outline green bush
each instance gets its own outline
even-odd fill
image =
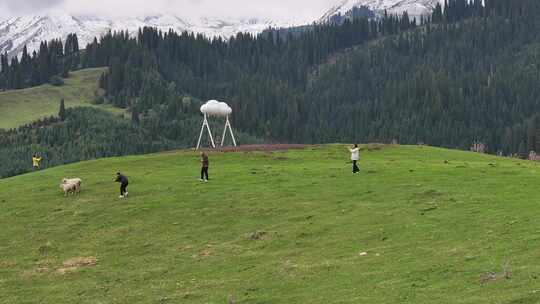
[[[60,77],[56,75],[52,77],[51,76],[50,83],[51,85],[56,86],[63,86],[64,84],[64,80]]]

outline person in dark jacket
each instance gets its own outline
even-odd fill
[[[119,172],[117,172],[117,176],[115,180],[115,182],[117,182],[121,184],[120,189],[120,194],[119,198],[127,198],[128,194],[127,189],[128,183],[129,185],[128,178]]]
[[[207,153],[203,152],[201,152],[201,176],[200,180],[206,182],[209,180],[208,174],[209,164],[209,159]]]

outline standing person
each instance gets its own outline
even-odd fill
[[[37,156],[37,154],[34,154],[32,158],[32,162],[33,168],[34,170],[38,170],[40,169],[40,165],[42,158]]]
[[[352,149],[348,149],[351,153],[351,158],[353,166],[352,165],[353,174],[359,173],[360,170],[357,164],[357,163],[359,159],[359,149],[357,144],[355,144]]]
[[[127,189],[128,183],[129,185],[128,178],[119,172],[117,172],[117,176],[115,180],[115,182],[119,182],[121,184],[120,189],[120,194],[119,198],[127,198],[128,194]]]
[[[200,181],[208,182],[209,178],[208,175],[209,163],[209,159],[207,153],[203,152],[201,152],[201,176]]]

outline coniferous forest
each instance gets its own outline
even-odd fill
[[[39,53],[13,60],[8,66],[6,55],[2,57],[1,89],[20,88],[47,82],[53,75],[67,76],[70,69],[106,66],[108,70],[99,81],[106,93],[103,101],[130,110],[131,119],[104,118],[95,110],[67,110],[65,121],[47,120],[41,128],[55,130],[58,142],[70,142],[65,151],[52,150],[49,139],[35,135],[38,131],[34,125],[0,133],[1,138],[9,138],[9,145],[0,145],[0,159],[22,159],[20,155],[44,148],[43,152],[59,163],[104,156],[147,152],[192,145],[199,126],[201,100],[216,99],[226,101],[234,108],[232,125],[246,134],[246,140],[262,139],[267,142],[321,143],[330,142],[398,142],[404,144],[426,144],[467,150],[474,141],[485,143],[490,153],[527,155],[529,151],[540,151],[540,2],[533,0],[449,0],[442,6],[437,6],[430,17],[414,20],[406,14],[399,16],[385,15],[378,19],[354,18],[337,23],[313,25],[301,31],[268,30],[257,36],[239,34],[229,39],[212,39],[190,33],[161,32],[151,28],[141,28],[136,36],[123,32],[109,33],[80,50],[73,35],[63,48],[60,41],[45,43]],[[89,115],[88,123],[103,118],[111,126],[121,124],[134,135],[123,144],[114,145],[115,127],[94,137],[94,145],[75,144],[69,129],[86,119]],[[23,163],[14,162],[12,169],[0,173],[0,177],[24,172]],[[57,158],[52,154],[63,154],[67,157]]]
[[[58,77],[67,77],[70,70],[78,69],[80,65],[80,53],[77,35],[69,34],[64,44],[58,39],[47,42],[41,42],[39,52],[34,51],[30,56],[25,45],[20,58],[15,56],[10,60],[7,53],[0,55],[0,90],[15,89],[21,89],[36,86],[47,83],[52,83]]]

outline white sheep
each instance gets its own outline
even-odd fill
[[[64,192],[64,193],[66,197],[69,193],[76,194],[80,193],[82,181],[82,179],[78,178],[73,178],[69,179],[65,177],[60,185],[60,187]]]
[[[79,185],[79,187],[82,183],[82,179],[78,178],[65,178],[61,181],[64,183],[74,183]]]

